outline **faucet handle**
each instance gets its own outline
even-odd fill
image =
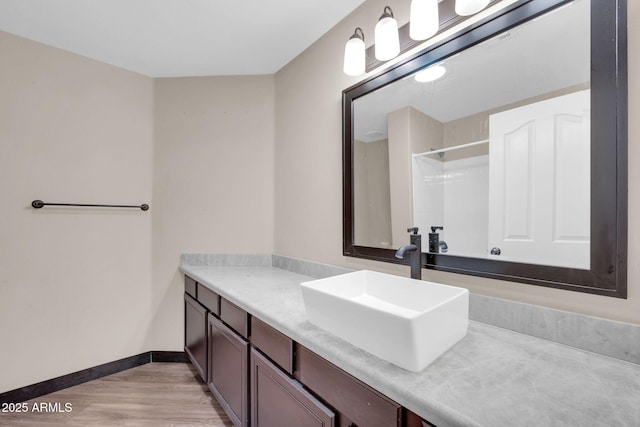
[[[410,227],[412,228],[408,228],[407,231],[408,232],[410,233],[413,232],[413,234],[418,234],[418,227]]]

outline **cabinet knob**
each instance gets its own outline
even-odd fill
[[[493,247],[490,252],[492,256],[493,255],[500,255],[501,253],[501,249],[497,247]]]

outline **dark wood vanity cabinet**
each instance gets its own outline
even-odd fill
[[[255,317],[251,317],[251,333],[250,340],[252,345],[250,365],[251,369],[250,377],[252,426],[256,427],[285,426],[331,427],[335,426],[335,413],[314,396],[298,381],[292,377],[294,364],[294,342],[288,337]]]
[[[185,275],[185,352],[235,426],[271,427],[275,426],[334,427],[419,427],[432,425],[301,345],[279,331]]]
[[[251,426],[275,426],[396,427],[427,427],[433,425],[306,348],[254,316],[250,316],[250,340],[252,348],[250,362]]]
[[[206,382],[207,376],[207,310],[192,297],[187,293],[184,294],[184,310],[185,332],[184,348],[185,352],[202,379]]]
[[[229,417],[236,427],[249,426],[248,411],[248,377],[249,343],[220,320],[210,313],[208,319],[208,386]]]
[[[248,313],[226,300],[210,289],[185,275],[185,318],[185,352],[195,368],[236,427],[249,426],[249,378],[249,344],[247,339],[248,333],[249,317]]]
[[[184,348],[185,352],[203,380],[207,382],[207,362],[208,358],[207,347],[207,312],[219,314],[219,296],[214,292],[204,286],[188,276],[185,276],[184,313]]]
[[[326,402],[338,412],[340,427],[352,426],[383,427],[403,427],[403,410],[402,406],[391,400],[334,365],[299,344],[296,351],[295,374],[296,378]]]

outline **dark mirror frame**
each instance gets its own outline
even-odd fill
[[[628,176],[627,153],[627,25],[626,0],[591,0],[591,245],[590,270],[586,270],[428,253],[422,253],[423,268],[517,282],[621,298],[627,298],[627,184]],[[549,11],[570,1],[564,0],[521,0],[410,57],[406,60],[343,91],[343,254],[347,256],[407,265],[408,261],[394,258],[395,250],[356,245],[354,240],[353,133],[353,101],[371,92]]]

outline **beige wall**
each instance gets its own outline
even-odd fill
[[[444,147],[448,147],[460,145],[482,140],[489,140],[489,125],[490,115],[522,106],[572,93],[578,91],[589,89],[591,84],[585,83],[533,97],[510,104],[454,120],[444,123],[444,130],[443,143]],[[489,154],[489,144],[482,144],[466,148],[447,152],[444,161],[449,161]]]
[[[390,5],[401,24],[407,21],[409,2],[394,0],[385,1],[369,0],[276,74],[276,189],[275,250],[278,254],[356,268],[366,268],[408,275],[408,268],[400,266],[342,257],[341,142],[341,92],[359,80],[342,75],[341,67],[344,44],[356,26],[361,26],[370,45],[374,26],[385,5]],[[633,261],[640,257],[640,145],[633,142],[640,137],[640,122],[629,120],[629,298],[624,300],[454,274],[424,271],[424,278],[467,287],[474,292],[636,323],[640,323],[640,264]],[[629,25],[628,53],[629,57],[629,118],[636,117],[640,112],[640,83],[636,76],[640,75],[640,27]],[[629,23],[640,21],[640,3],[628,2]],[[314,161],[303,161],[306,153]]]
[[[414,226],[413,213],[413,175],[412,154],[426,152],[432,148],[436,149],[440,148],[443,140],[442,133],[442,124],[412,107],[405,107],[387,114],[389,142],[389,167],[392,234],[392,247],[397,248],[407,243],[408,237],[407,228]]]
[[[274,159],[274,76],[193,78],[156,80],[0,32],[0,149],[0,325],[0,392],[6,391],[151,350],[183,350],[183,285],[178,269],[181,252],[273,253]],[[151,211],[58,208],[32,209],[29,203],[36,198],[54,202],[151,204]]]
[[[177,269],[181,253],[273,253],[274,153],[274,75],[265,76],[177,78],[155,80],[155,124],[153,216],[153,331],[150,350],[181,350],[183,345],[183,280]]]
[[[389,146],[389,168],[391,213],[392,247],[398,248],[407,242],[407,228],[413,225],[412,172],[411,156],[413,152],[411,144],[412,140],[412,129],[411,112],[412,108],[408,107],[389,113],[387,117]]]
[[[151,315],[151,215],[155,208],[152,202],[152,119],[153,81],[149,78],[0,32],[0,226],[0,392],[9,390],[146,351]],[[29,205],[33,199],[55,202],[134,204],[150,203],[152,211],[46,207],[37,211]]]
[[[380,141],[365,142],[354,140],[354,151],[353,181],[354,189],[354,215],[356,215],[354,231],[354,241],[359,245],[381,247],[392,247],[391,223],[390,185],[388,139],[378,140]]]

